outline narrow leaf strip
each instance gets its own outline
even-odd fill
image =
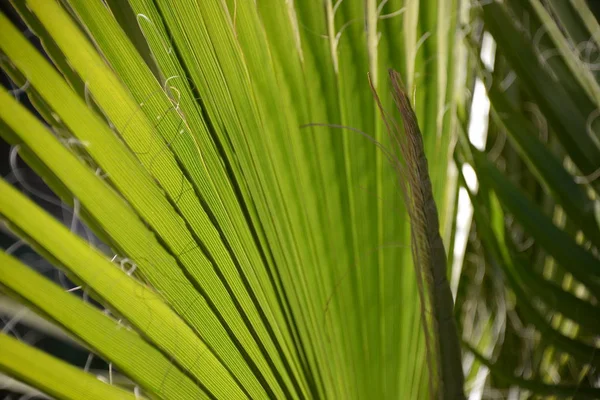
[[[197,187],[196,191],[190,178],[195,176],[181,170],[173,153],[172,143],[185,136],[188,150],[195,150],[196,168],[202,156],[179,115],[178,105],[169,104],[157,112],[160,119],[169,117],[162,114],[166,108],[170,116],[178,120],[179,129],[171,123],[171,131],[162,133],[163,139],[154,131],[169,127],[168,121],[158,120],[156,129],[138,106],[109,68],[105,68],[99,55],[94,55],[93,48],[79,33],[75,25],[70,23],[65,13],[52,1],[31,1],[31,7],[64,51],[71,64],[86,81],[95,99],[118,129],[125,140],[135,150],[135,140],[140,140],[148,144],[137,152],[137,156],[164,189],[178,212],[186,221],[192,234],[205,250],[212,266],[207,261],[204,265],[203,280],[208,281],[213,268],[218,269],[222,275],[221,279],[227,281],[228,296],[235,296],[235,305],[242,310],[250,330],[267,354],[267,361],[273,361],[272,369],[287,379],[281,360],[281,352],[276,349],[265,326],[266,318],[261,319],[260,310],[268,310],[268,306],[257,304],[256,297],[247,292],[247,282],[243,280],[241,268],[223,241],[227,238],[220,234],[211,217],[210,210],[204,209],[195,194],[207,192]],[[110,24],[104,23],[107,32],[112,34],[114,50],[106,50],[113,64],[121,70],[125,69],[138,70],[136,77],[140,84],[133,83],[135,79],[128,78],[130,90],[139,90],[146,98],[149,93],[158,92],[156,98],[164,101],[166,97],[153,78],[143,79],[147,72],[142,64],[129,62],[136,54],[134,49],[119,53],[117,44],[129,44],[127,40],[118,40],[118,26],[109,31]],[[218,284],[208,285],[206,290],[213,299],[218,297],[212,293],[218,290]],[[80,2],[74,1],[76,11],[85,11]],[[95,4],[103,10],[107,11],[99,2],[86,2],[90,4]],[[220,310],[224,316],[229,313],[225,310]],[[255,283],[254,290],[260,290],[259,286]],[[198,268],[203,264],[197,261]],[[151,119],[158,118],[156,114]]]
[[[31,83],[47,101],[78,139],[91,144],[85,149],[108,175],[112,183],[156,234],[164,247],[153,242],[168,259],[161,262],[147,252],[147,245],[156,239],[145,236],[147,244],[137,248],[137,257],[132,257],[139,263],[144,260],[155,268],[169,266],[169,270],[180,277],[169,283],[165,276],[154,276],[151,283],[156,287],[167,285],[189,292],[184,296],[172,292],[168,293],[171,302],[176,303],[178,313],[199,332],[206,343],[213,348],[228,348],[220,354],[223,358],[231,356],[238,360],[226,364],[248,378],[248,384],[256,384],[251,376],[257,377],[261,384],[254,387],[257,393],[270,392],[275,396],[283,394],[275,376],[276,371],[262,353],[263,343],[258,340],[234,293],[235,289],[228,284],[225,277],[236,273],[219,271],[212,253],[207,255],[207,244],[200,239],[172,205],[194,195],[182,174],[168,181],[170,194],[178,190],[179,197],[170,199],[161,188],[118,137],[90,111],[82,101],[74,95],[47,63],[0,13],[0,34],[11,39],[0,42],[0,46],[20,69],[25,72]],[[141,139],[137,152],[143,152],[146,146],[156,146],[156,139],[149,140],[143,129],[144,123],[138,118],[141,128],[135,131],[134,138]],[[122,103],[128,107],[132,103]],[[122,92],[118,98],[123,99]]]
[[[485,215],[483,207],[474,207],[474,215],[478,228],[482,234],[482,241],[487,251],[497,262],[504,263],[507,280],[513,290],[518,301],[519,308],[527,319],[532,323],[541,334],[542,340],[549,345],[561,349],[570,354],[581,362],[596,365],[598,364],[597,348],[586,344],[580,341],[564,335],[552,327],[545,317],[532,304],[531,297],[521,285],[521,272],[515,271],[518,265],[514,265],[508,251],[503,251],[502,244],[495,240],[502,237],[504,228],[504,220],[499,212]],[[493,206],[493,211],[499,211],[500,207],[497,198],[490,192],[490,199]],[[472,191],[467,190],[473,204],[482,204],[482,200],[476,202],[477,196]],[[480,180],[480,191],[488,190],[484,180]]]
[[[235,351],[226,332],[220,325],[204,299],[189,282],[177,263],[160,245],[136,214],[109,186],[88,169],[66,149],[57,140],[46,128],[11,97],[7,92],[0,90],[0,108],[7,111],[2,117],[4,121],[33,153],[38,155],[40,159],[73,194],[97,223],[118,246],[117,250],[134,261],[137,265],[140,272],[186,322],[203,340],[245,386],[255,388],[258,394],[264,393],[241,355]],[[209,344],[207,337],[212,339]],[[0,131],[3,136],[5,131]]]
[[[477,360],[490,369],[491,373],[506,382],[530,390],[537,396],[556,396],[560,398],[570,398],[574,396],[583,399],[596,399],[600,397],[600,389],[587,387],[583,385],[555,385],[547,384],[543,382],[519,377],[507,374],[502,368],[495,367],[495,363],[488,359],[477,351],[475,348],[468,343],[464,342],[463,345],[474,355]]]
[[[598,296],[600,285],[598,278],[600,277],[600,260],[580,246],[566,233],[558,228],[519,191],[498,170],[494,165],[487,160],[484,154],[472,148],[472,151],[476,165],[480,174],[490,187],[494,189],[502,203],[534,238],[541,245],[569,272],[581,282],[585,284]],[[558,247],[556,243],[562,244]]]
[[[564,148],[569,152],[573,161],[584,175],[592,174],[597,168],[600,157],[600,149],[587,128],[587,116],[578,107],[561,84],[553,79],[537,58],[530,42],[515,26],[504,4],[492,2],[483,7],[483,14],[486,26],[494,37],[506,57],[527,89],[540,107]],[[597,192],[600,188],[600,180],[591,184]]]
[[[178,369],[162,354],[143,340],[140,336],[122,326],[98,310],[60,287],[5,253],[0,253],[0,282],[8,291],[27,301],[32,308],[52,320],[83,341],[98,354],[115,364],[117,368],[136,382],[148,393],[162,398],[177,399],[204,399],[208,398],[201,389]],[[64,377],[56,377],[55,385],[65,385]],[[4,358],[6,348],[2,347],[2,353]]]
[[[581,186],[576,184],[571,174],[569,174],[559,161],[536,136],[530,123],[508,103],[505,94],[500,91],[496,84],[493,82],[488,93],[494,109],[496,119],[506,130],[527,163],[532,167],[534,171],[544,182],[563,207],[568,216],[579,226],[589,240],[600,246],[600,229],[593,221],[593,203]]]
[[[159,349],[169,356],[212,393],[218,396],[243,398],[244,394],[231,377],[228,372],[207,347],[152,289],[136,281],[85,242],[6,183],[0,180],[3,197],[0,201],[0,214],[21,232],[40,250],[48,254],[101,299],[118,315],[123,317]]]
[[[0,370],[17,379],[29,384],[54,397],[69,400],[87,399],[92,400],[128,400],[141,399],[132,393],[100,381],[96,377],[15,339],[3,333],[0,333]],[[7,257],[2,254],[2,258]]]

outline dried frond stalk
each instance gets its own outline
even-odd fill
[[[393,163],[398,173],[398,180],[411,222],[411,245],[421,304],[423,325],[428,356],[428,365],[430,373],[430,387],[433,397],[443,399],[464,399],[464,378],[462,370],[460,345],[456,325],[453,314],[453,300],[446,274],[446,255],[439,231],[439,223],[436,204],[434,200],[422,136],[408,96],[403,86],[400,75],[391,69],[389,73],[395,105],[402,116],[403,130],[384,110],[375,89],[372,87],[376,102],[380,110],[397,158]]]

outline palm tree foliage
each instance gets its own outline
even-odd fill
[[[487,92],[491,106],[487,147],[483,152],[469,144],[467,129],[463,129],[456,155],[459,163],[472,165],[480,184],[468,191],[474,206],[473,227],[466,255],[457,307],[462,316],[463,337],[474,358],[466,357],[465,362],[471,365],[470,378],[479,377],[479,390],[484,387],[488,369],[480,369],[481,362],[492,370],[488,386],[512,391],[514,395],[532,393],[562,397],[598,397],[598,338],[600,315],[598,306],[600,262],[598,258],[599,237],[598,201],[600,154],[597,117],[599,87],[597,63],[600,27],[584,1],[509,1],[484,6],[469,42],[473,53],[478,55],[483,31],[487,31],[497,44],[496,63],[485,65],[473,57],[473,67]]]
[[[0,92],[0,134],[55,193],[69,217],[63,224],[36,203],[36,193],[1,180],[0,214],[8,227],[74,283],[63,288],[13,256],[12,249],[0,255],[0,290],[53,324],[30,315],[31,321],[107,361],[104,383],[85,371],[1,334],[0,370],[52,396],[66,399],[95,398],[452,398],[461,378],[449,378],[443,343],[454,331],[441,320],[437,280],[422,269],[429,259],[411,181],[417,162],[405,152],[411,113],[394,111],[404,98],[396,84],[390,91],[388,68],[398,70],[418,119],[446,249],[454,248],[457,198],[467,163],[475,169],[479,187],[468,190],[473,207],[473,225],[464,258],[449,251],[465,354],[463,363],[472,397],[496,387],[520,394],[597,397],[598,267],[598,180],[594,178],[600,160],[596,121],[600,90],[595,60],[600,29],[582,0],[429,1],[389,0],[260,1],[214,0],[11,0],[12,6],[43,45],[47,59],[1,14],[0,20],[1,67],[22,90]],[[486,86],[492,107],[487,148],[481,151],[469,144],[467,123],[475,117],[467,91],[479,79]],[[479,63],[483,32],[498,45],[495,65]],[[12,97],[23,91],[41,116],[37,119]]]
[[[17,147],[18,153],[109,249],[89,245],[67,228],[3,180],[0,212],[9,227],[97,302],[104,312],[48,280],[9,255],[2,254],[0,280],[4,291],[68,332],[92,352],[111,363],[109,380],[118,372],[133,380],[135,392],[109,387],[78,370],[2,336],[11,351],[0,355],[1,369],[51,395],[66,398],[110,398],[145,396],[156,398],[422,398],[463,386],[456,380],[443,381],[443,367],[435,351],[427,352],[410,242],[410,227],[398,185],[398,172],[373,142],[393,148],[377,109],[366,74],[379,91],[382,108],[391,113],[392,101],[387,82],[387,68],[399,70],[415,105],[428,158],[436,160],[430,171],[436,201],[443,205],[447,194],[447,170],[456,105],[462,97],[453,84],[457,63],[457,2],[347,1],[328,2],[168,1],[131,0],[127,9],[121,1],[12,1],[13,6],[42,43],[52,66],[3,15],[0,19],[2,68],[21,86],[44,120],[40,122],[5,91],[0,94],[3,138]],[[433,342],[440,338],[435,319],[425,318]],[[452,221],[452,212],[441,214],[442,227]],[[340,130],[332,125],[351,127],[367,135]]]

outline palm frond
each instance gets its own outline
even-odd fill
[[[126,375],[135,384],[134,396],[175,399],[205,398],[395,398],[449,397],[463,391],[459,365],[438,389],[434,374],[428,373],[418,286],[410,250],[411,226],[397,183],[404,179],[380,151],[393,145],[377,112],[367,78],[369,73],[383,109],[390,110],[395,101],[387,87],[387,68],[399,69],[412,98],[428,160],[432,189],[426,187],[430,203],[444,204],[455,196],[447,168],[456,126],[455,110],[464,102],[461,87],[455,84],[456,66],[466,55],[459,46],[457,0],[415,1],[264,2],[168,0],[92,1],[14,0],[13,5],[32,32],[41,40],[50,63],[4,15],[0,16],[2,67],[17,85],[22,85],[41,118],[37,118],[3,89],[0,95],[0,134],[59,197],[61,208],[73,208],[67,228],[3,180],[0,215],[14,233],[75,283],[68,293],[8,254],[0,275],[1,290],[59,326],[108,363],[109,371]],[[54,380],[50,387],[21,362],[18,379],[60,398],[81,398]],[[458,359],[458,341],[451,350],[428,354],[433,368],[448,371],[450,358]],[[437,222],[427,228],[436,242],[434,264],[442,269],[445,263]],[[443,206],[439,228],[446,234],[453,221],[453,211]],[[87,244],[76,234],[78,225],[91,230],[99,241]],[[14,359],[0,358],[0,369],[15,376]],[[452,336],[454,325],[440,325],[432,337]],[[120,392],[107,388],[88,397],[118,398]],[[447,290],[443,321],[451,321],[451,297]],[[54,363],[89,381],[85,371],[74,371],[53,357]],[[362,135],[334,127],[351,127]]]
[[[479,299],[475,318],[464,313],[473,300],[461,300],[462,322],[469,320],[475,322],[463,338],[475,356],[469,382],[479,373],[486,388],[508,389],[512,384],[514,395],[527,393],[595,398],[600,394],[597,388],[598,349],[597,332],[600,260],[598,254],[599,225],[594,213],[598,199],[598,180],[592,177],[600,165],[600,145],[595,115],[598,107],[598,74],[591,60],[599,54],[595,34],[599,25],[583,1],[490,2],[476,11],[481,17],[481,28],[489,33],[498,46],[494,69],[475,61],[478,76],[485,84],[491,107],[488,145],[484,152],[474,148],[463,133],[457,156],[460,165],[472,165],[479,185],[468,189],[474,209],[474,228],[469,255],[487,273],[477,284],[494,288],[486,299]],[[473,273],[464,273],[462,279],[465,291],[472,283]],[[477,37],[472,36],[471,45],[476,48]],[[488,367],[493,375],[486,380]]]

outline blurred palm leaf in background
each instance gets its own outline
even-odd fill
[[[462,119],[463,128],[456,155],[461,165],[463,182],[473,203],[473,226],[462,267],[457,306],[466,345],[473,353],[464,359],[473,398],[492,396],[519,398],[527,393],[548,396],[598,398],[598,341],[600,314],[599,205],[600,138],[598,134],[600,26],[584,1],[506,0],[485,5],[471,26],[470,45],[473,54],[483,57],[472,57],[475,85],[474,92],[487,92],[491,107],[487,142],[469,140],[468,112]],[[497,46],[494,61],[486,47],[491,43]]]
[[[16,154],[38,173],[71,212],[66,227],[3,179],[0,213],[10,229],[65,274],[74,284],[62,288],[9,255],[15,247],[0,256],[2,291],[69,333],[79,344],[109,363],[101,375],[111,386],[78,369],[2,334],[0,370],[54,397],[74,399],[151,397],[169,399],[234,398],[426,398],[462,390],[462,380],[442,382],[436,352],[426,352],[418,290],[410,247],[410,227],[398,184],[398,172],[374,142],[389,150],[396,144],[389,140],[369,86],[368,73],[386,111],[393,111],[387,76],[388,68],[399,69],[420,119],[436,202],[443,205],[455,197],[447,174],[457,106],[463,101],[462,84],[456,78],[468,53],[457,46],[460,9],[456,0],[416,1],[191,1],[16,0],[11,3],[42,44],[52,66],[3,15],[0,20],[2,68],[21,89],[0,92],[1,134]],[[25,92],[43,120],[38,120],[10,95]],[[442,207],[442,231],[449,234],[453,216],[452,208]],[[83,224],[96,235],[91,246],[75,234]],[[452,337],[452,331],[442,335],[431,326],[434,338]]]

